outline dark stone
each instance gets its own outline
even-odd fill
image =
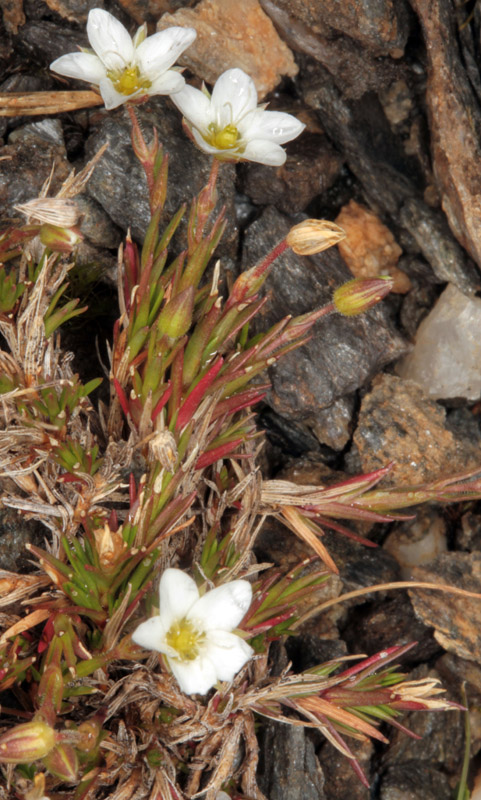
[[[109,147],[98,163],[88,185],[88,193],[96,199],[118,226],[125,231],[131,227],[134,238],[142,240],[150,218],[150,212],[144,172],[133,151],[130,137],[131,123],[124,108],[113,113],[102,115],[98,130],[89,137],[86,148],[87,153],[91,158],[107,140]],[[169,220],[183,202],[188,201],[207,184],[211,163],[210,158],[196,149],[183,133],[180,114],[169,103],[166,98],[153,98],[149,103],[135,109],[144,135],[149,142],[154,127],[169,157],[169,176],[167,197],[162,224]],[[221,164],[219,172],[217,213],[225,204],[228,220],[235,220],[234,196],[234,166]],[[230,222],[227,233],[220,246],[220,253],[236,253],[236,227]],[[188,209],[180,230],[185,232],[188,216]]]
[[[481,660],[481,612],[479,597],[473,598],[443,592],[438,590],[412,589],[409,594],[416,614],[426,625],[434,627],[436,640],[448,651],[456,653],[459,657],[477,661]],[[424,581],[459,588],[477,593],[481,592],[481,554],[477,552],[471,553],[452,552],[441,555],[427,566],[413,568],[413,578],[418,581]]]
[[[372,601],[359,606],[352,611],[342,632],[343,639],[347,642],[350,652],[362,652],[374,654],[394,645],[405,645],[412,642],[417,642],[416,646],[402,657],[403,666],[429,659],[440,652],[440,647],[433,637],[432,629],[423,624],[415,615],[407,591],[394,589],[388,595],[374,596]]]
[[[451,0],[439,0],[434,4],[429,0],[412,0],[413,9],[417,12],[425,40],[428,78],[426,99],[431,137],[431,150],[434,174],[442,199],[442,204],[452,230],[458,241],[481,268],[481,246],[479,240],[479,222],[481,210],[479,199],[480,190],[478,164],[481,157],[481,113],[478,100],[473,89],[459,50],[457,29],[461,26],[456,17]]]
[[[461,517],[460,526],[456,532],[455,539],[456,549],[471,552],[481,550],[481,518],[479,513],[468,511]]]
[[[367,789],[361,782],[358,775],[354,771],[349,760],[327,740],[319,750],[318,757],[325,776],[325,782],[328,789],[329,800],[367,800]],[[371,760],[374,750],[371,740],[359,741],[345,735],[345,741],[364,773],[368,781],[372,781],[372,771]]]
[[[304,210],[315,197],[330,188],[338,177],[343,161],[324,135],[308,132],[290,144],[287,151],[287,159],[285,164],[277,169],[259,164],[247,164],[243,171],[243,191],[258,205],[273,205],[285,214],[294,214]]]
[[[348,97],[360,98],[367,92],[386,87],[400,74],[399,65],[391,59],[369,53],[360,43],[349,37],[323,27],[321,32],[314,31],[312,27],[300,18],[295,18],[289,13],[291,6],[290,0],[281,0],[288,8],[281,8],[281,4],[272,0],[260,0],[264,11],[269,15],[288,45],[296,52],[308,55],[323,65],[331,75],[336,85]],[[342,6],[337,3],[334,18],[338,18]]]
[[[117,226],[113,224],[109,216],[102,207],[96,200],[86,194],[82,194],[74,198],[81,215],[80,224],[80,229],[82,233],[92,244],[112,249],[117,248],[120,243],[122,236],[122,232]]]
[[[448,463],[450,474],[479,466],[479,455],[474,443],[456,439],[445,423],[445,411],[436,403],[426,397],[418,385],[411,381],[385,374],[375,379],[371,390],[363,399],[353,442],[360,454],[363,471],[370,472],[394,462],[393,472],[383,480],[391,485],[404,486],[435,479],[446,473]]]
[[[347,653],[347,649],[345,643],[340,640],[322,639],[317,636],[307,633],[296,636],[290,636],[287,640],[285,646],[288,657],[292,663],[294,672],[298,673],[319,666],[325,662],[339,658],[343,658]]]
[[[407,334],[414,340],[419,325],[424,318],[428,314],[439,294],[439,289],[432,284],[416,283],[413,288],[403,299],[400,315],[400,319],[403,327]]]
[[[63,144],[52,142],[52,130],[56,129],[55,125],[38,125],[34,124],[27,126],[14,144],[7,144],[3,149],[0,164],[0,207],[4,216],[4,222],[12,217],[23,219],[13,206],[38,196],[54,165],[55,167],[49,194],[55,194],[70,172]],[[14,133],[19,134],[20,129]]]
[[[465,702],[466,696],[470,708],[479,707],[481,703],[481,666],[477,663],[473,661],[461,658],[453,653],[444,653],[436,662],[435,667],[441,678],[443,685],[448,686],[450,693],[457,702],[461,703]],[[465,696],[461,690],[465,683]]]
[[[446,219],[439,210],[428,207],[422,198],[423,178],[417,159],[406,155],[402,140],[394,135],[380,103],[374,94],[350,102],[344,98],[326,69],[313,62],[307,65],[304,73],[303,96],[306,103],[318,111],[322,126],[340,150],[353,174],[358,178],[364,189],[370,206],[380,208],[391,220],[394,227],[401,226],[407,230],[437,276],[455,283],[461,291],[471,292],[480,286],[480,278],[474,266],[450,232]]]
[[[360,44],[366,49],[374,51],[376,55],[389,54],[400,57],[406,43],[409,31],[409,8],[405,0],[358,0],[353,3],[340,3],[336,0],[276,0],[276,5],[304,23],[314,33],[320,33],[332,39],[335,33],[343,33]]]
[[[416,739],[405,735],[403,731],[393,728],[389,730],[388,736],[390,743],[383,757],[383,765],[387,766],[393,764],[408,764],[418,760],[439,768],[449,775],[459,775],[460,763],[462,759],[464,732],[464,720],[460,710],[454,709],[432,713],[421,710],[404,713],[402,723],[420,739]],[[439,680],[439,674],[434,670],[429,670],[423,666],[415,670],[409,677],[414,680],[426,677]],[[449,693],[439,696],[445,699],[449,699]]]
[[[319,409],[327,408],[342,396],[351,393],[368,380],[382,367],[405,352],[404,344],[387,320],[381,305],[362,315],[349,318],[334,314],[320,320],[313,328],[311,340],[299,349],[283,357],[268,373],[273,387],[266,400],[275,411],[284,417],[307,425],[314,430]],[[333,248],[313,257],[303,258],[287,250],[271,270],[262,291],[270,296],[256,323],[257,329],[265,330],[288,314],[300,315],[329,303],[334,288],[352,278],[337,251]],[[288,232],[290,225],[280,213],[270,206],[245,234],[242,262],[245,268],[255,263],[268,253]]]
[[[267,407],[258,417],[258,427],[265,431],[266,435],[272,444],[279,446],[287,454],[295,457],[301,455],[308,451],[314,451],[319,449],[319,443],[315,437],[303,426],[298,425],[292,420],[287,420]]]
[[[20,55],[46,69],[56,58],[69,53],[77,52],[79,47],[89,47],[88,39],[84,29],[75,31],[64,25],[45,20],[35,20],[28,22],[20,28],[16,41],[16,46]],[[80,82],[83,88],[85,89],[85,82]]]
[[[47,528],[37,521],[28,519],[16,510],[7,508],[0,511],[0,569],[21,573],[25,571],[30,572],[32,568],[30,563],[31,557],[25,548],[26,543],[31,543],[41,547],[47,532]]]
[[[452,789],[447,778],[441,771],[425,765],[417,760],[404,764],[390,766],[381,776],[379,796],[380,800],[452,800]]]
[[[267,793],[270,800],[325,800],[324,780],[320,766],[315,754],[314,745],[306,731],[302,728],[283,723],[267,722],[260,735],[260,759],[258,773],[258,780],[261,790]]]

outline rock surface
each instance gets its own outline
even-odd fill
[[[346,237],[338,245],[340,254],[354,276],[361,278],[368,278],[380,275],[390,275],[394,280],[392,292],[404,294],[410,290],[411,283],[407,275],[397,268],[397,264],[402,253],[402,249],[397,243],[392,233],[373,212],[352,199],[348,205],[343,207],[335,221],[346,232]]]
[[[130,135],[130,123],[123,108],[114,114],[102,115],[98,128],[87,141],[87,152],[91,158],[106,141],[110,145],[100,160],[88,184],[88,192],[104,209],[115,224],[125,231],[131,227],[134,238],[143,239],[150,217],[145,175],[132,150]],[[164,221],[169,219],[183,203],[189,201],[207,182],[210,170],[210,159],[195,148],[183,133],[179,114],[163,98],[154,100],[137,111],[140,124],[147,137],[155,125],[169,159],[169,188],[165,209]],[[217,213],[224,204],[230,219],[234,219],[234,169],[232,165],[224,164],[220,170]],[[229,225],[229,231],[220,246],[228,250],[235,243],[237,232],[234,225]]]
[[[339,398],[357,389],[383,366],[402,354],[405,345],[390,325],[382,307],[378,306],[362,316],[347,318],[334,315],[323,319],[314,327],[312,339],[295,353],[289,354],[268,371],[273,386],[267,400],[273,409],[283,417],[305,424],[312,429],[317,419],[316,436],[323,421],[317,418],[318,410],[329,407]],[[265,330],[287,314],[299,315],[330,302],[332,290],[352,277],[334,248],[313,257],[303,258],[288,250],[273,268],[262,290],[272,297],[261,311],[259,326]],[[287,220],[273,208],[268,208],[258,220],[245,233],[242,261],[245,266],[255,263],[285,236],[290,226]]]
[[[416,384],[391,375],[386,374],[375,378],[371,392],[363,398],[357,428],[354,435],[354,442],[359,452],[363,472],[370,472],[394,461],[395,467],[388,480],[398,486],[420,483],[440,477],[446,473],[451,474],[476,467],[479,461],[478,448],[458,441],[446,426],[444,410],[434,402],[428,399]]]
[[[436,178],[442,198],[442,205],[454,235],[481,267],[481,184],[477,165],[481,157],[481,111],[463,67],[456,40],[457,23],[450,0],[441,0],[434,4],[429,0],[412,0],[413,7],[418,14],[423,28],[428,62],[428,81],[426,97],[428,106],[432,153]]]
[[[423,319],[417,332],[414,348],[397,366],[397,371],[403,378],[415,381],[427,395],[435,399],[451,399],[460,398],[470,401],[478,400],[481,396],[481,374],[479,366],[481,362],[481,344],[478,333],[481,328],[481,299],[464,296],[454,285],[450,284],[444,291],[427,317]]]
[[[162,30],[173,25],[193,27],[197,30],[197,38],[179,62],[189,67],[198,77],[211,84],[228,68],[239,67],[253,78],[260,100],[277,86],[282,75],[293,76],[297,74],[298,68],[288,47],[279,37],[270,19],[263,11],[258,0],[203,0],[193,9],[180,9],[173,14],[164,14],[156,29]]]
[[[436,640],[447,650],[465,659],[477,661],[481,660],[481,606],[479,598],[472,598],[436,591],[418,589],[410,591],[411,600],[416,614],[425,624],[433,627]],[[447,553],[440,556],[428,566],[418,567],[413,570],[413,578],[417,580],[448,585],[479,593],[481,592],[481,554]]]

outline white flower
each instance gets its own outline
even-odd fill
[[[304,128],[304,124],[291,115],[283,112],[265,111],[265,105],[257,106],[257,93],[253,80],[239,68],[227,70],[219,77],[210,96],[206,91],[201,91],[187,85],[171,98],[183,115],[197,145],[205,152],[214,155],[222,160],[249,160],[272,166],[281,166],[286,161],[286,155],[281,145],[298,136]]]
[[[169,568],[162,575],[159,588],[160,600],[159,614],[140,624],[132,635],[133,642],[143,647],[163,653],[182,691],[188,694],[205,694],[219,680],[229,682],[251,657],[254,651],[242,638],[231,632],[241,621],[250,606],[252,595],[251,585],[246,580],[238,580],[219,586],[200,597],[195,581],[181,570]]]
[[[180,55],[195,40],[196,32],[193,28],[171,27],[146,38],[146,24],[140,27],[132,40],[127,30],[118,20],[105,10],[97,8],[91,10],[88,15],[87,30],[89,41],[95,53],[85,51],[64,55],[54,61],[50,66],[52,70],[62,75],[83,80],[98,86],[107,109],[115,108],[130,99],[147,94],[172,94],[181,90],[186,83],[179,71],[170,69]]]

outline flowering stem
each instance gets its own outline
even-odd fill
[[[257,267],[259,274],[264,273],[277,258],[284,253],[289,246],[287,243],[286,239],[284,239],[276,245],[272,250]]]

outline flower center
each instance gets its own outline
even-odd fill
[[[211,123],[208,127],[209,134],[206,138],[209,144],[217,149],[229,149],[235,147],[241,137],[236,126],[232,124],[228,125],[221,130],[217,127],[215,123]]]
[[[194,628],[191,622],[184,618],[173,623],[165,637],[166,643],[176,651],[180,660],[185,661],[190,661],[195,659],[198,655],[200,646],[204,639],[205,635]]]
[[[151,81],[141,77],[137,66],[131,66],[126,68],[122,71],[109,71],[107,74],[117,92],[127,96],[132,94],[142,89],[147,89],[151,87]]]

